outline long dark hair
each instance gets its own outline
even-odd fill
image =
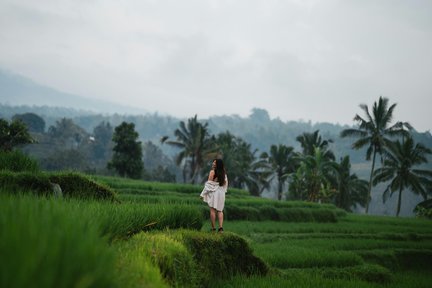
[[[226,173],[222,159],[214,159],[215,162],[216,160],[216,166],[214,170],[215,172],[213,179],[213,180],[217,178],[217,182],[219,182],[219,185],[222,186],[225,184],[225,177]]]

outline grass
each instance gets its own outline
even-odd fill
[[[332,205],[300,202],[276,201],[245,196],[243,190],[227,194],[226,207],[225,235],[209,234],[208,208],[198,197],[202,187],[197,186],[146,182],[108,177],[91,177],[116,191],[119,203],[93,200],[58,199],[6,193],[0,188],[0,258],[9,261],[0,260],[0,287],[244,287],[429,287],[432,280],[432,221],[424,219],[384,217],[348,214]],[[263,258],[271,270],[269,274],[259,273],[252,269],[237,274],[236,269]],[[208,263],[208,267],[196,275],[196,264]]]
[[[23,197],[15,197],[0,195],[0,260],[0,286],[9,288],[18,287],[109,287],[115,285],[114,272],[114,253],[108,245],[107,241],[101,238],[98,232],[98,227],[86,219],[78,218],[78,214],[69,214],[62,205],[55,201],[27,196]]]
[[[227,231],[232,231],[246,237],[254,250],[255,254],[265,260],[277,272],[270,277],[236,277],[231,281],[216,283],[211,287],[265,287],[271,283],[271,287],[430,287],[432,264],[432,222],[422,219],[369,216],[349,214],[335,223],[289,223],[269,221],[227,221],[224,226]],[[209,223],[205,223],[202,229],[207,229]]]

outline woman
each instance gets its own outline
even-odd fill
[[[212,231],[216,231],[215,225],[216,219],[216,213],[218,217],[219,227],[218,232],[223,233],[223,219],[224,215],[223,212],[225,201],[225,194],[227,190],[228,184],[228,179],[224,167],[222,159],[215,159],[212,164],[212,168],[209,174],[208,179],[200,196],[204,202],[208,203],[210,210],[210,216]]]

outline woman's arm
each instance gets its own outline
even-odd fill
[[[211,170],[208,177],[208,181],[213,181],[215,172],[214,170]]]

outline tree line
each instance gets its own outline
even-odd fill
[[[159,147],[151,142],[141,143],[134,123],[123,122],[114,128],[107,122],[103,121],[93,129],[93,133],[88,133],[70,119],[64,118],[58,121],[45,132],[45,124],[42,118],[32,113],[16,114],[10,124],[5,120],[1,120],[2,150],[8,150],[15,145],[27,143],[25,133],[18,133],[20,125],[32,133],[31,141],[36,141],[40,145],[29,145],[23,148],[35,155],[42,154],[49,157],[41,158],[42,167],[51,170],[70,168],[92,172],[90,167],[101,167],[93,173],[108,174],[117,174],[121,176],[160,181],[175,181],[177,172],[181,182],[190,183],[202,183],[213,159],[219,157],[224,159],[232,187],[247,189],[252,195],[259,196],[265,191],[274,190],[276,199],[302,200],[331,203],[349,211],[359,205],[368,209],[373,186],[381,182],[389,183],[383,194],[384,201],[394,193],[398,192],[398,204],[396,214],[400,215],[401,195],[407,189],[426,198],[430,195],[432,174],[430,170],[420,169],[419,165],[427,162],[427,156],[432,152],[423,145],[414,141],[411,134],[412,128],[407,122],[398,122],[390,127],[396,103],[389,106],[389,99],[380,97],[370,109],[365,105],[359,105],[366,116],[355,115],[356,127],[345,129],[341,132],[341,137],[356,137],[351,148],[358,149],[366,149],[366,160],[372,160],[369,180],[360,179],[351,169],[350,157],[345,155],[336,160],[335,154],[330,147],[332,140],[323,138],[319,130],[301,133],[295,139],[299,147],[298,151],[292,146],[283,144],[271,145],[266,152],[259,152],[243,139],[227,131],[214,135],[210,135],[207,121],[201,124],[196,115],[186,121],[180,121],[179,126],[174,132],[174,137],[165,136],[160,139],[162,145],[178,149],[175,158],[176,172],[173,161],[163,153]],[[265,121],[266,115],[257,109],[255,117]],[[153,162],[153,170],[146,170],[144,164]],[[376,169],[377,156],[381,159],[380,167]],[[154,157],[158,157],[158,161],[154,161]]]
[[[420,143],[415,143],[410,132],[414,128],[407,122],[397,122],[391,125],[396,104],[389,105],[389,99],[381,97],[373,105],[370,112],[367,105],[359,105],[366,116],[355,115],[354,119],[358,127],[345,129],[341,132],[340,137],[355,137],[352,149],[361,149],[366,147],[366,160],[372,160],[369,181],[358,178],[356,174],[351,173],[350,156],[343,156],[338,162],[329,146],[331,139],[322,139],[318,130],[312,133],[305,132],[295,138],[301,145],[301,151],[297,151],[291,146],[280,144],[271,146],[269,151],[256,155],[257,150],[251,150],[249,144],[228,132],[212,135],[208,133],[207,123],[200,123],[196,116],[180,123],[180,127],[174,131],[175,140],[166,136],[162,138],[162,142],[180,149],[175,162],[183,169],[184,182],[196,183],[208,169],[210,160],[217,157],[223,158],[230,178],[231,185],[237,188],[247,188],[252,195],[259,196],[264,189],[268,189],[273,180],[276,184],[277,199],[281,200],[288,185],[287,199],[332,203],[348,211],[357,205],[363,206],[368,211],[373,186],[381,182],[389,182],[383,194],[383,201],[387,200],[394,192],[398,192],[397,217],[400,212],[403,191],[407,190],[420,195],[426,200],[432,192],[432,170],[420,169],[420,165],[428,162],[427,156],[431,154],[431,150]],[[381,167],[375,170],[377,156],[381,157]]]

